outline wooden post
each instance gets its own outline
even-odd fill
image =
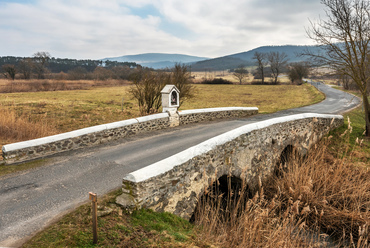
[[[89,193],[89,200],[93,201],[92,202],[92,218],[93,236],[93,244],[97,244],[98,237],[97,236],[97,194],[90,192]]]

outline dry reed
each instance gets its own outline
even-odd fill
[[[241,188],[233,190],[229,179],[228,191],[221,192],[216,187],[206,188],[205,195],[200,199],[195,216],[195,221],[199,229],[199,238],[206,240],[220,247],[324,247],[333,246],[370,247],[370,173],[369,168],[355,166],[348,160],[330,150],[329,139],[325,139],[315,146],[304,159],[296,157],[289,159],[284,170],[273,175],[262,183],[252,198],[247,192],[244,181]],[[351,153],[345,156],[350,157]],[[292,156],[296,155],[293,151]]]
[[[17,116],[14,110],[2,108],[0,108],[0,139],[3,144],[10,140],[13,142],[22,141],[31,139],[38,138],[50,135],[57,133],[54,127],[50,126],[45,121],[40,120],[36,123],[29,121],[26,116]]]

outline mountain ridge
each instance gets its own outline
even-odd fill
[[[193,71],[216,70],[222,70],[235,69],[241,65],[248,66],[252,66],[256,64],[253,58],[255,52],[267,53],[272,52],[278,52],[287,54],[288,62],[299,62],[309,59],[307,57],[299,55],[303,53],[307,50],[311,50],[314,54],[321,49],[315,46],[303,45],[281,45],[279,46],[261,46],[247,51],[214,58],[192,56],[183,54],[159,53],[146,53],[142,54],[121,56],[102,59],[103,61],[108,60],[120,62],[134,62],[143,66],[155,69],[160,69],[173,67],[177,63],[188,64]]]
[[[105,58],[101,60],[105,61],[108,60],[112,61],[123,62],[131,61],[146,67],[149,67],[155,69],[160,69],[168,67],[173,67],[177,63],[182,63],[187,64],[210,59],[207,57],[201,57],[182,54],[172,53],[142,53],[144,54],[130,55],[124,55],[124,56]]]

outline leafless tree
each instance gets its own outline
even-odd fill
[[[238,79],[240,84],[242,84],[242,83],[246,77],[247,77],[249,72],[248,71],[245,67],[244,65],[240,65],[237,69],[234,70],[233,76],[237,79]]]
[[[266,54],[264,53],[258,52],[256,51],[252,59],[256,60],[257,68],[257,73],[260,78],[261,78],[262,82],[262,84],[264,84],[265,74],[265,70],[267,65],[267,61]]]
[[[195,89],[193,85],[192,84],[191,75],[189,71],[188,72],[188,67],[184,64],[176,63],[174,67],[171,71],[170,78],[170,83],[174,84],[180,92],[180,102],[179,106],[181,106],[183,102],[193,97],[194,97]]]
[[[8,64],[6,64],[2,66],[2,70],[4,71],[4,76],[7,78],[9,78],[13,80],[15,79],[16,71],[16,69],[14,65]]]
[[[311,26],[307,31],[309,37],[315,41],[325,51],[324,55],[316,54],[309,54],[326,65],[331,67],[335,70],[341,72],[341,74],[349,76],[357,86],[362,95],[363,101],[364,116],[366,123],[366,135],[370,137],[370,108],[368,96],[368,91],[370,76],[369,70],[370,66],[370,46],[370,2],[367,0],[320,0],[325,7],[326,11],[326,18],[315,22],[311,22]]]
[[[158,112],[161,105],[161,91],[166,84],[169,83],[169,75],[164,73],[157,73],[152,71],[146,70],[141,70],[132,76],[133,83],[129,90],[130,94],[138,101],[139,108],[142,115]]]
[[[33,63],[31,59],[29,58],[25,58],[21,60],[18,65],[18,69],[21,74],[23,74],[23,78],[26,79],[30,79],[32,71],[33,65]]]
[[[51,56],[48,52],[37,52],[33,55],[34,57],[34,62],[35,60],[34,68],[37,75],[38,79],[45,79],[46,65]]]
[[[288,55],[283,52],[281,53],[279,52],[271,52],[267,54],[267,59],[270,65],[272,77],[275,84],[277,84],[278,80],[278,77],[286,66],[288,61],[287,56]]]

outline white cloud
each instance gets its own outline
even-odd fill
[[[203,56],[215,57],[248,50],[263,45],[304,44],[310,42],[305,36],[304,26],[308,26],[308,17],[316,17],[321,12],[319,0],[284,0],[280,1],[270,0],[228,0],[134,0],[37,0],[33,4],[7,3],[0,4],[0,32],[3,38],[0,47],[0,55],[30,56],[37,51],[49,51],[54,57],[88,58],[94,59],[107,57],[150,52],[182,53]],[[156,9],[157,13],[147,13],[142,15],[134,14],[135,10],[151,6]],[[170,27],[176,29],[171,32]]]

